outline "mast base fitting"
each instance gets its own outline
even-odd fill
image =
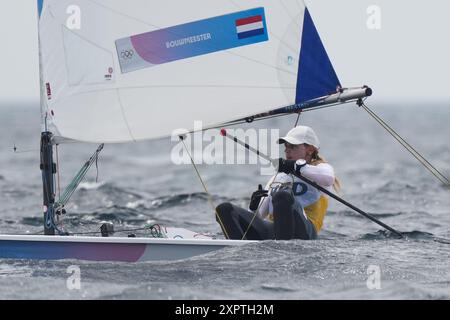
[[[100,229],[102,237],[109,237],[109,236],[114,234],[114,226],[113,224],[109,222],[106,222],[101,225]]]

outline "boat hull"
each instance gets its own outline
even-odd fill
[[[0,236],[0,259],[29,259],[52,260],[73,259],[78,260],[97,261],[137,262],[167,260],[177,260],[189,258],[232,246],[243,245],[254,241],[224,240],[194,239],[128,238],[110,237],[106,238],[92,237],[52,236],[12,236]]]

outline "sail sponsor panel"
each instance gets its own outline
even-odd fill
[[[128,37],[117,40],[116,45],[117,53],[122,73],[126,73],[161,64],[239,47],[268,41],[268,36],[264,8],[257,8],[179,25]]]

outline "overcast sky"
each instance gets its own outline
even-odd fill
[[[446,103],[450,102],[450,43],[449,39],[450,25],[450,0],[381,0],[377,1],[361,0],[305,0],[308,6],[342,84],[348,86],[370,85],[374,90],[372,101],[404,103]],[[0,104],[28,102],[39,102],[39,83],[38,68],[36,0],[2,0],[2,10],[0,10]],[[372,5],[379,6],[381,15],[381,29],[371,29],[367,28],[367,22],[370,17],[366,10]]]

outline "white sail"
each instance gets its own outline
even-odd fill
[[[39,26],[42,88],[44,95],[43,110],[52,126],[55,135],[65,138],[89,142],[124,142],[168,136],[177,128],[193,129],[194,121],[201,120],[204,128],[298,102],[299,61],[306,8],[302,0],[250,0],[244,1],[212,0],[38,0],[40,17]],[[331,87],[338,81],[332,77]]]

